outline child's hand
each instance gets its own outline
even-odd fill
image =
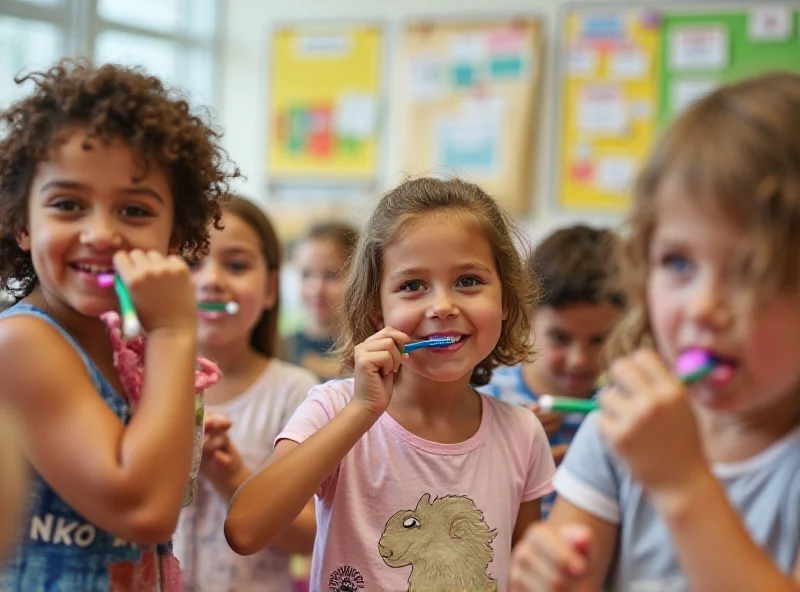
[[[160,329],[196,331],[197,314],[194,290],[186,263],[179,256],[165,256],[156,251],[145,252],[135,249],[128,252],[119,250],[113,257],[114,267],[127,287],[143,328],[149,333]]]
[[[562,592],[588,590],[585,577],[588,567],[588,557],[592,540],[592,531],[582,524],[570,524],[561,526],[557,530],[545,523],[539,522],[528,528],[525,534],[513,550],[509,574],[509,591],[514,592],[542,592],[557,591]]]
[[[537,403],[535,403],[529,407],[536,415],[542,424],[548,438],[552,437],[560,428],[563,414],[558,412],[543,412]]]
[[[405,354],[400,354],[400,348],[409,342],[410,338],[405,334],[391,327],[385,327],[354,348],[354,363],[355,399],[366,405],[367,409],[379,416],[385,411],[390,402],[396,373],[400,370],[402,358]]]
[[[228,440],[227,431],[231,427],[232,423],[228,417],[222,414],[214,413],[207,413],[205,417],[204,426],[203,455],[210,454],[216,450],[222,448]]]
[[[200,474],[216,485],[228,483],[241,471],[243,464],[239,451],[231,441],[227,433],[227,426],[223,430],[207,431],[204,437],[203,451],[200,468]]]
[[[618,360],[612,365],[610,373],[615,386],[604,390],[600,397],[600,404],[603,411],[598,421],[599,429],[615,451],[625,462],[635,479],[652,493],[679,489],[695,475],[708,473],[707,461],[704,456],[695,419],[685,387],[654,351],[642,349],[627,357]]]

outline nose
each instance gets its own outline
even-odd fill
[[[459,308],[455,299],[455,295],[449,290],[443,289],[434,289],[431,295],[431,299],[426,314],[427,318],[444,318],[460,314]]]
[[[687,317],[698,325],[718,328],[728,322],[731,318],[730,309],[725,296],[726,291],[721,281],[709,275],[698,280],[689,296],[686,311]]]
[[[574,343],[569,349],[567,355],[567,362],[569,367],[573,369],[580,369],[586,367],[589,362],[589,353],[585,345],[577,343]]]
[[[80,234],[80,240],[81,244],[100,250],[121,248],[122,244],[122,237],[112,217],[101,213],[88,218]]]
[[[193,277],[197,290],[201,295],[204,294],[210,295],[222,292],[224,287],[224,275],[220,267],[210,256],[199,263],[199,266],[194,273]]]

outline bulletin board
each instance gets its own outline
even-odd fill
[[[655,138],[659,83],[658,78],[661,56],[658,23],[640,9],[629,8],[610,11],[576,11],[567,14],[563,24],[563,50],[561,54],[560,149],[558,167],[560,205],[567,209],[620,210],[627,207],[630,182]]]
[[[381,92],[381,69],[383,34],[378,25],[296,25],[279,27],[273,31],[270,41],[269,127],[266,172],[272,180],[296,180],[371,181],[377,174],[378,150],[378,114]]]
[[[560,208],[620,212],[629,207],[632,183],[659,133],[687,106],[721,84],[766,72],[779,70],[800,71],[799,3],[740,3],[710,2],[701,6],[676,2],[665,9],[631,5],[589,5],[568,7],[562,18],[563,43],[559,63],[559,96],[558,170],[555,193]]]
[[[733,12],[718,12],[702,14],[667,14],[663,20],[662,51],[667,58],[663,60],[661,71],[660,122],[662,126],[668,123],[688,102],[721,84],[773,70],[800,72],[800,36],[797,31],[800,13],[787,7],[773,6],[756,11],[741,10]],[[704,46],[715,45],[723,51],[701,50],[699,57],[688,55],[681,45],[689,42]],[[759,13],[761,19],[774,19],[769,23],[758,24]],[[771,27],[775,32],[766,31]],[[800,3],[795,6],[800,11]]]
[[[538,101],[540,92],[543,45],[541,20],[528,17],[516,19],[446,22],[441,21],[409,23],[403,32],[399,88],[402,94],[399,100],[404,131],[402,165],[405,172],[411,175],[454,175],[479,184],[496,198],[513,214],[525,214],[530,206],[533,177],[533,143],[538,134]]]

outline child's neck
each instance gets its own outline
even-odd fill
[[[223,404],[233,399],[244,392],[259,378],[266,368],[269,362],[269,358],[258,352],[247,342],[237,346],[229,344],[223,347],[213,348],[201,347],[201,355],[214,361],[219,367],[222,373],[222,377],[218,383],[205,391],[205,402],[209,404]]]
[[[699,405],[695,406],[698,423],[706,455],[710,462],[723,463],[739,462],[750,458],[765,450],[800,425],[800,391],[793,396],[785,397],[774,404],[746,415],[736,414],[725,414],[712,412]]]
[[[387,412],[407,430],[426,440],[442,443],[458,443],[467,440],[477,432],[481,419],[481,398],[469,385],[469,375],[449,383],[434,382],[409,371],[401,371],[396,380],[390,404]]]

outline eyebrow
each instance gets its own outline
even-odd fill
[[[456,265],[453,269],[459,272],[475,272],[494,273],[491,269],[481,263],[473,262]],[[391,275],[389,279],[397,279],[412,276],[421,275],[428,271],[426,268],[405,268]]]
[[[244,255],[254,257],[257,255],[257,251],[251,248],[239,247],[228,247],[223,249],[223,254],[227,256],[234,255]]]
[[[43,185],[39,190],[41,194],[50,189],[86,190],[91,188],[87,185],[79,182],[66,180],[53,180]],[[119,190],[121,193],[129,195],[144,195],[149,196],[164,204],[164,201],[160,194],[151,188],[147,187],[134,187],[126,187]]]

